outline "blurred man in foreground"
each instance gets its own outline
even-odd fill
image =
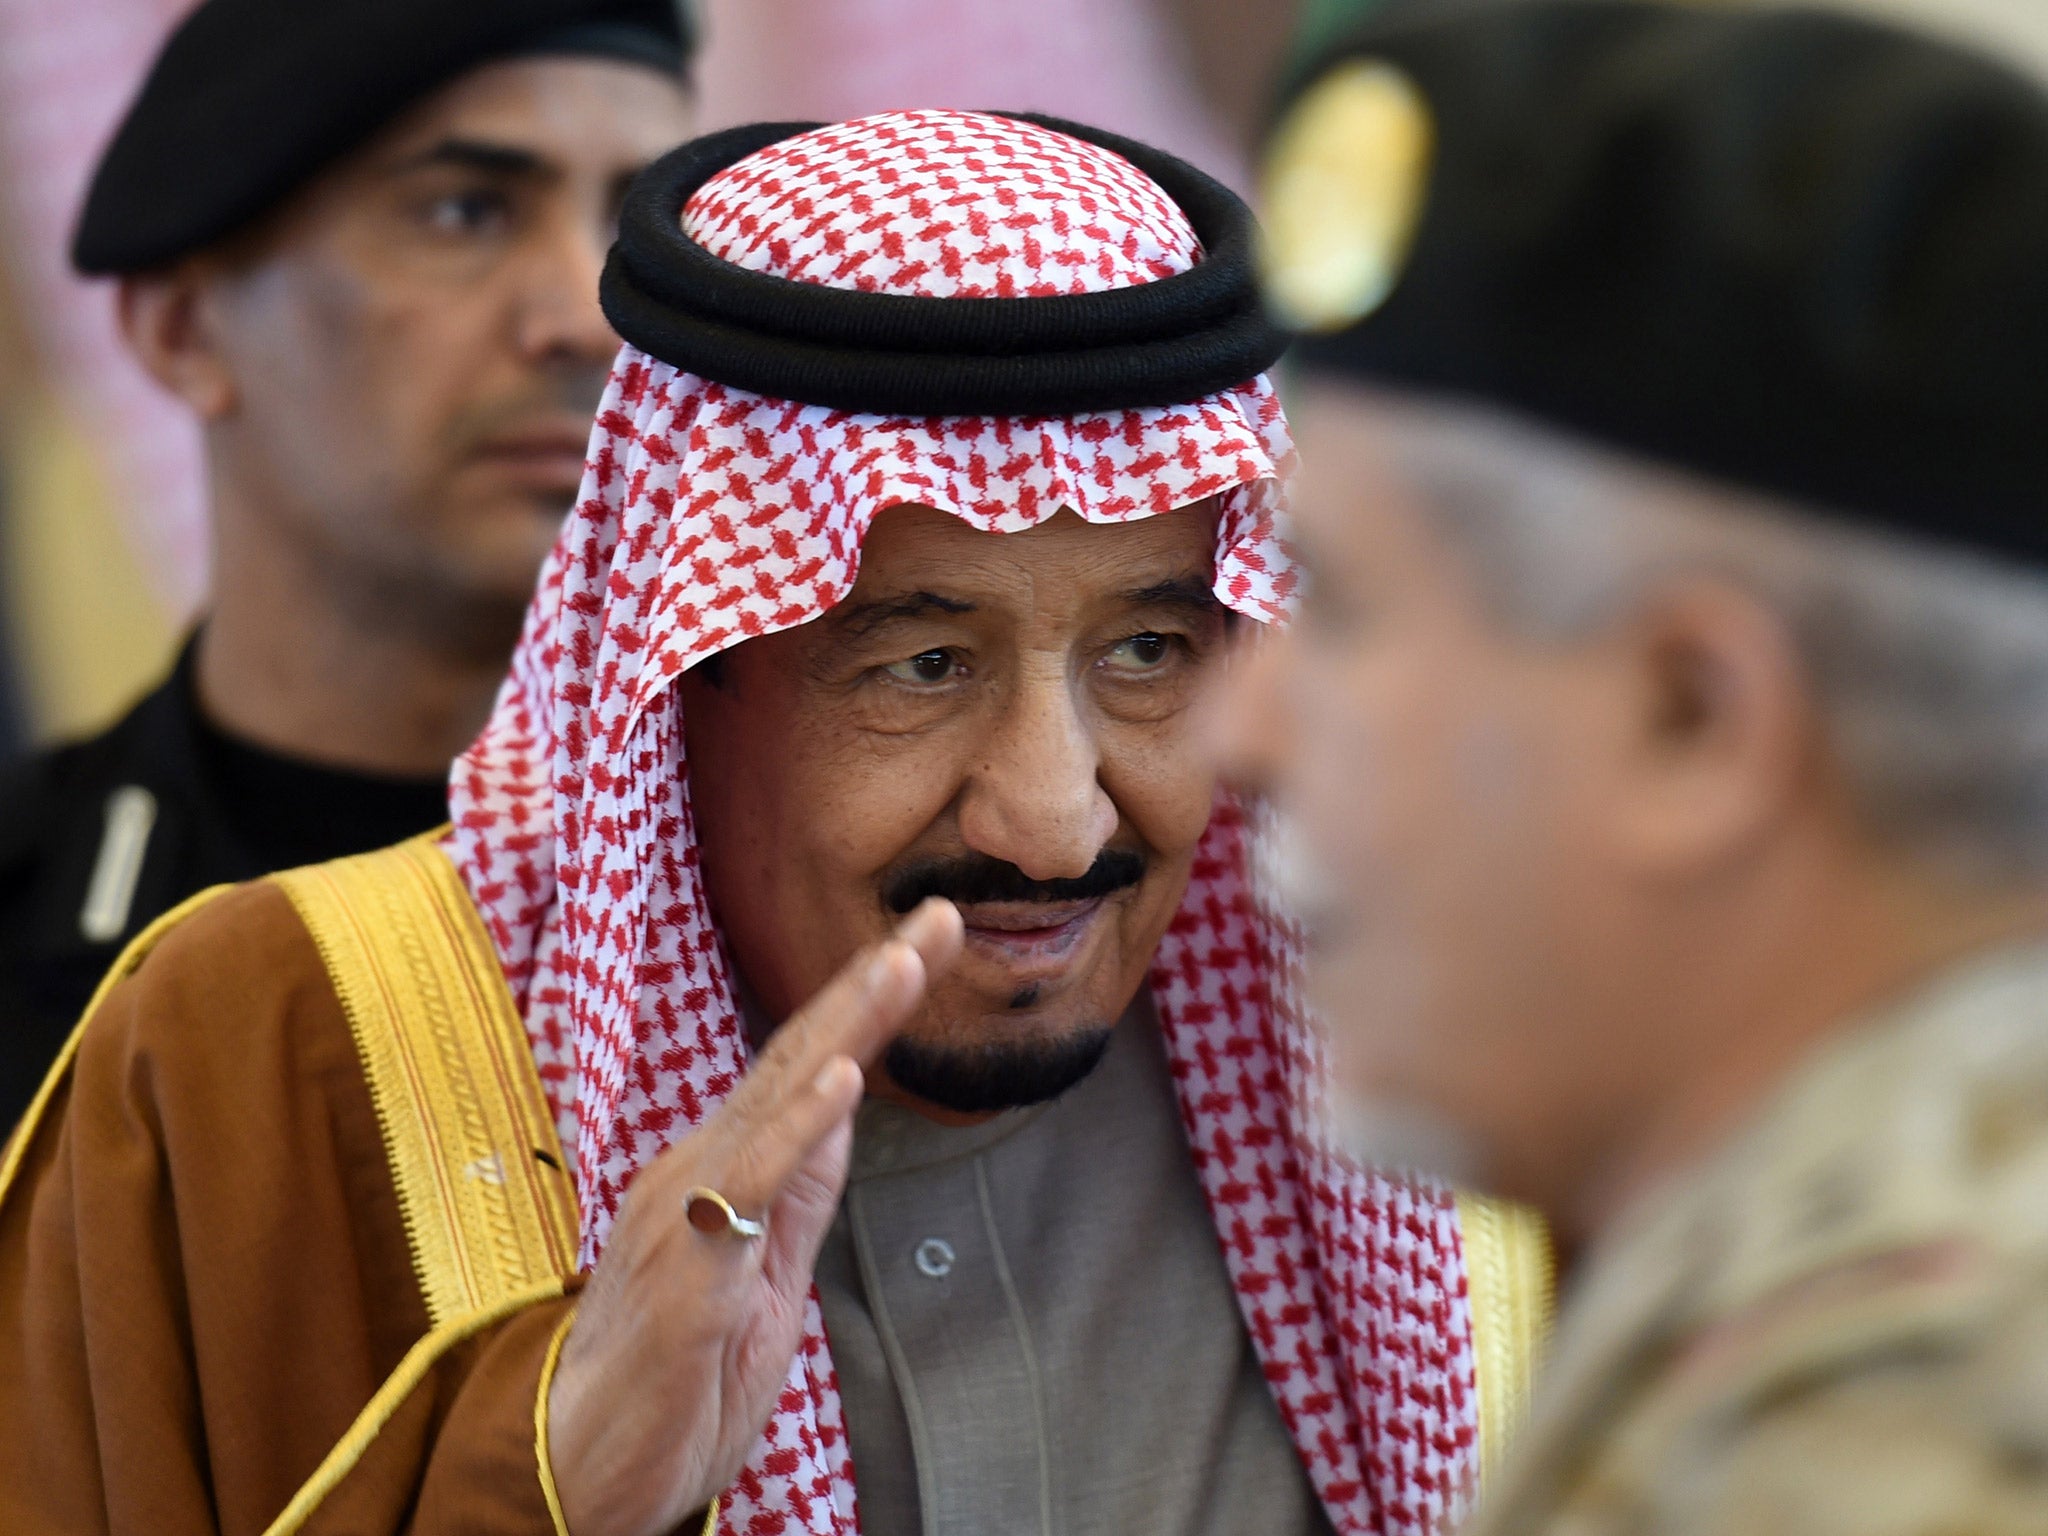
[[[1319,335],[1302,352],[1300,530],[1312,573],[1303,622],[1253,662],[1233,695],[1230,734],[1239,762],[1290,797],[1315,859],[1295,865],[1312,936],[1312,982],[1339,1031],[1363,1149],[1416,1155],[1541,1206],[1576,1259],[1534,1426],[1480,1511],[1478,1532],[1972,1533],[2048,1530],[2048,431],[2048,101],[2035,85],[1927,41],[1816,13],[1734,14],[1558,0],[1373,31],[1311,79],[1276,137],[1268,191],[1274,296]]]
[[[540,562],[574,496],[592,414],[616,343],[597,306],[597,278],[629,178],[688,131],[684,33],[671,0],[342,0],[317,6],[208,0],[173,35],[98,169],[72,252],[81,271],[118,277],[121,327],[137,358],[201,420],[211,486],[213,588],[204,624],[167,683],[106,734],[26,764],[0,792],[0,1124],[19,1114],[119,948],[145,923],[203,887],[382,845],[445,820],[446,768],[486,714]]]

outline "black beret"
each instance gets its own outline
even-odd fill
[[[1248,381],[1275,363],[1288,341],[1259,300],[1252,215],[1237,195],[1190,164],[1142,143],[1066,120],[1022,112],[1001,114],[1073,136],[1122,156],[1159,186],[1185,213],[1203,251],[1189,270],[1148,283],[1081,294],[1008,298],[941,298],[841,289],[750,270],[717,257],[683,231],[681,214],[691,194],[720,171],[776,142],[825,125],[805,122],[743,125],[689,142],[643,171],[629,192],[600,288],[603,309],[617,334],[660,361],[714,381],[773,397],[849,411],[903,415],[1054,415],[1188,403]]]
[[[2048,560],[2048,90],[1992,62],[1912,34],[1822,11],[1692,9],[1628,0],[1523,0],[1370,27],[1318,62],[1295,88],[1268,161],[1269,291],[1308,334],[1298,349],[1304,367],[1489,401],[1594,439],[1863,521],[2034,560]]]
[[[158,268],[218,239],[265,212],[319,171],[372,136],[398,113],[472,67],[496,58],[529,51],[588,53],[640,62],[680,75],[693,42],[679,0],[205,0],[170,36],[97,167],[74,238],[71,259],[81,273],[112,274]]]

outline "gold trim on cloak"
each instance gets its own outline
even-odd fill
[[[359,1461],[394,1413],[450,1349],[531,1305],[561,1297],[574,1273],[578,1223],[570,1177],[525,1033],[488,934],[460,876],[439,848],[437,831],[379,851],[274,875],[312,935],[349,1022],[385,1142],[392,1176],[430,1326],[265,1535],[297,1532]],[[543,1493],[550,1493],[545,1460],[540,1460]]]
[[[379,1121],[430,1324],[436,1328],[575,1270],[577,1220],[569,1176],[525,1033],[484,925],[459,875],[429,834],[385,849],[275,876],[312,934],[349,1021]]]
[[[1528,1417],[1534,1381],[1551,1325],[1554,1300],[1554,1258],[1542,1219],[1517,1205],[1461,1193],[1455,1198],[1464,1259],[1477,1391],[1481,1483],[1487,1486]]]
[[[266,1531],[264,1536],[287,1536],[302,1529],[330,1493],[343,1482],[412,1393],[452,1348],[533,1305],[559,1298],[565,1291],[565,1278],[559,1276],[525,1289],[504,1294],[489,1306],[438,1325],[416,1341],[349,1428]]]

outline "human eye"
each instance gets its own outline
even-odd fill
[[[1176,637],[1149,630],[1126,638],[1111,648],[1104,658],[1104,663],[1110,670],[1129,676],[1138,676],[1163,670],[1175,656],[1180,643]]]
[[[943,685],[964,674],[966,669],[957,654],[951,648],[935,648],[886,665],[880,669],[884,676],[899,684],[917,688],[931,688]]]
[[[448,191],[429,198],[420,209],[421,222],[432,234],[449,237],[469,237],[497,232],[510,224],[512,215],[511,200],[502,189],[491,187],[469,187]]]

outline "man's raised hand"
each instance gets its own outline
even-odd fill
[[[933,899],[916,908],[891,940],[863,951],[776,1032],[737,1088],[696,1128],[638,1175],[578,1307],[549,1397],[549,1454],[568,1527],[575,1536],[663,1536],[729,1486],[766,1423],[798,1347],[817,1254],[834,1215],[847,1171],[852,1114],[862,1096],[862,1069],[898,1031],[923,997],[929,979],[958,956],[962,938],[961,918],[949,902]],[[756,1240],[699,1231],[685,1213],[689,1190],[714,1189],[743,1217],[766,1222],[766,1234]]]

